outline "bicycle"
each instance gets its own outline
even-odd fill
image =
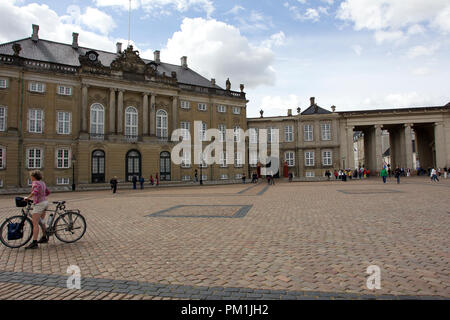
[[[65,201],[52,201],[56,206],[55,210],[46,210],[46,212],[51,212],[48,218],[46,229],[46,236],[49,237],[53,235],[62,242],[69,243],[75,242],[82,238],[86,231],[86,219],[81,215],[79,210],[65,210]],[[27,201],[20,197],[16,197],[16,207],[22,207],[21,211],[22,215],[18,215],[7,218],[0,227],[0,241],[6,246],[12,248],[19,248],[25,245],[31,240],[33,233],[33,226],[31,218],[32,200]],[[40,224],[44,223],[41,219]],[[67,238],[71,236],[73,238]]]

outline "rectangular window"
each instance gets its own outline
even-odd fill
[[[7,125],[7,108],[3,106],[0,106],[0,131],[6,131]]]
[[[218,129],[220,133],[219,141],[221,142],[225,142],[226,138],[226,126],[222,124],[219,124]]]
[[[249,163],[251,167],[256,167],[257,165],[258,159],[258,155],[257,151],[250,151],[249,154]]]
[[[208,175],[202,175],[202,181],[207,181],[208,179]]]
[[[181,167],[185,168],[189,168],[191,165],[191,154],[188,152],[184,152],[182,155],[182,160]]]
[[[201,111],[206,111],[207,107],[207,105],[203,103],[198,103],[198,110]]]
[[[182,181],[190,181],[191,179],[191,177],[187,175],[183,175],[185,176],[182,176]]]
[[[233,107],[232,110],[233,114],[240,114],[241,112],[241,108],[239,107]]]
[[[235,179],[242,179],[242,174],[235,174]]]
[[[227,180],[228,179],[228,175],[226,174],[221,174],[220,177],[221,180]]]
[[[0,88],[7,88],[7,79],[2,78],[1,80],[0,78]]]
[[[305,165],[308,166],[314,166],[314,152],[305,152]]]
[[[227,155],[226,151],[222,151],[222,153],[220,155],[220,167],[227,167]]]
[[[57,149],[57,168],[60,169],[65,169],[70,167],[70,153],[69,149]]]
[[[41,169],[42,167],[43,154],[42,149],[36,148],[32,148],[27,150],[27,157],[28,169]]]
[[[4,169],[6,164],[5,148],[1,147],[0,148],[0,169]]]
[[[234,142],[240,142],[240,128],[239,126],[235,126],[233,127],[234,135]]]
[[[277,142],[277,133],[275,128],[271,127],[270,126],[267,130],[267,142],[269,143],[273,143]]]
[[[323,123],[325,124],[321,124],[322,141],[323,140],[331,140],[331,125],[328,123]]]
[[[69,185],[69,178],[63,177],[57,177],[57,185]]]
[[[58,86],[58,91],[57,91],[59,95],[64,95],[68,96],[72,95],[72,88],[70,87],[62,86]]]
[[[27,183],[28,186],[32,186],[32,182],[31,178],[28,178]]]
[[[258,128],[249,128],[249,142],[253,144],[254,144],[258,143]]]
[[[292,167],[293,166],[295,165],[295,159],[294,152],[286,152],[285,155],[285,161],[287,162],[288,166]]]
[[[313,126],[311,125],[304,125],[304,141],[313,141]]]
[[[235,167],[242,167],[243,165],[242,153],[240,152],[235,152],[235,164],[234,162]]]
[[[70,134],[71,130],[71,113],[69,112],[57,112],[57,133],[60,134]]]
[[[226,111],[226,106],[222,105],[218,105],[218,112],[225,113]]]
[[[181,108],[186,109],[190,109],[190,102],[188,101],[181,100]]]
[[[182,134],[183,140],[190,140],[190,122],[180,122],[180,127],[182,130]]]
[[[285,142],[292,142],[293,140],[293,126],[285,126]]]
[[[200,141],[204,141],[206,140],[206,136],[207,124],[204,122],[203,121],[199,129],[199,135]]]
[[[307,171],[306,173],[306,177],[315,177],[315,173],[310,171]]]
[[[30,82],[29,86],[29,90],[32,92],[36,92],[41,93],[45,92],[45,84],[40,82]]]
[[[32,133],[42,133],[43,131],[43,111],[39,109],[30,109],[29,112],[29,132]]]
[[[331,166],[332,164],[332,152],[330,151],[323,151],[322,154],[322,164],[325,166]]]

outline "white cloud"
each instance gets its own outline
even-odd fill
[[[412,70],[411,73],[416,76],[424,76],[429,75],[433,72],[432,71],[430,68],[426,67],[420,67]]]
[[[185,12],[191,8],[203,10],[209,18],[215,9],[212,0],[132,0],[132,9],[137,9],[142,8],[144,11],[153,15],[170,15],[171,10],[175,10],[179,12]],[[99,7],[112,6],[121,8],[124,10],[128,10],[129,6],[129,0],[94,0],[96,5]]]
[[[244,7],[239,5],[235,5],[234,7],[224,14],[233,14],[235,15],[239,14],[240,11],[244,11],[245,9]]]
[[[281,31],[277,33],[270,36],[270,38],[262,42],[263,46],[267,47],[268,48],[272,48],[276,46],[280,46],[284,45],[286,41],[286,37],[283,31]]]
[[[215,78],[218,84],[224,87],[225,80],[229,77],[234,89],[238,88],[240,83],[244,83],[247,88],[253,88],[263,84],[273,85],[275,81],[275,72],[272,66],[274,59],[274,54],[271,49],[263,45],[254,45],[249,43],[248,39],[241,35],[239,29],[231,25],[213,19],[207,20],[200,18],[191,19],[185,17],[180,28],[168,41],[166,47],[161,50],[161,60],[179,65],[181,56],[188,55],[188,65],[201,74],[208,78]]]
[[[252,32],[262,30],[268,30],[274,26],[271,17],[267,16],[260,12],[252,10],[248,16],[243,15],[239,15],[235,17],[236,21],[238,22],[238,26],[240,30],[244,31],[248,31]]]
[[[345,0],[340,5],[337,15],[339,19],[352,22],[355,30],[360,30],[364,29],[376,31],[375,36],[380,44],[380,39],[388,40],[399,36],[399,32],[402,32],[411,27],[409,34],[416,34],[425,31],[416,26],[420,24],[426,24],[437,29],[442,33],[446,33],[450,32],[450,2],[447,0],[435,0],[431,1],[417,0]]]
[[[292,109],[293,114],[296,114],[296,110],[301,104],[300,97],[294,94],[291,94],[287,96],[264,96],[261,100],[261,109],[264,110],[264,116],[279,115],[287,115],[287,109]]]
[[[334,0],[320,0],[323,2],[327,3],[328,5],[332,5],[334,2]]]
[[[356,55],[360,56],[362,52],[362,48],[363,49],[360,45],[354,45],[351,47],[353,51],[354,51]]]
[[[375,32],[375,39],[378,44],[382,44],[384,42],[392,42],[406,40],[407,38],[402,31],[381,31],[381,30]]]
[[[422,34],[425,33],[426,29],[421,25],[419,24],[414,24],[408,28],[408,32],[406,32],[410,35]]]
[[[432,55],[439,49],[440,45],[438,44],[433,44],[435,45],[427,46],[423,46],[421,45],[413,47],[408,51],[407,56],[412,59],[417,57],[424,56],[430,56]]]
[[[314,22],[318,22],[320,18],[320,15],[318,9],[311,8],[307,8],[304,12],[296,6],[292,6],[287,3],[287,2],[283,4],[287,9],[293,13],[294,19],[301,21],[311,20]]]
[[[86,13],[81,14],[80,6],[72,5],[67,8],[67,13],[70,15],[62,17],[63,21],[67,23],[82,24],[92,30],[97,31],[103,34],[107,34],[114,29],[116,25],[112,17],[105,13],[95,8],[88,7],[85,12]]]
[[[367,107],[374,108],[388,108],[407,107],[430,106],[436,105],[436,101],[442,100],[437,97],[433,97],[426,94],[420,94],[415,91],[409,92],[391,93],[384,96],[373,96],[364,100],[362,104]]]
[[[69,15],[61,16],[44,4],[41,5],[36,3],[20,6],[20,2],[12,1],[6,2],[0,0],[0,12],[2,12],[2,19],[0,19],[0,42],[7,42],[31,36],[31,24],[37,24],[40,26],[39,37],[59,42],[72,43],[72,32],[76,32],[80,33],[79,42],[82,46],[111,51],[115,51],[115,41],[106,34],[100,35],[82,28],[87,21],[82,22],[85,19],[82,14],[77,15],[79,11],[72,7]],[[111,26],[111,24],[103,29],[106,33]]]

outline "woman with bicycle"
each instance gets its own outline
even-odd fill
[[[48,238],[46,234],[46,228],[44,222],[45,216],[45,212],[48,206],[48,202],[45,198],[50,195],[50,192],[46,185],[42,180],[42,173],[37,170],[30,173],[30,177],[32,181],[32,190],[29,196],[24,199],[29,200],[32,198],[34,204],[32,213],[33,233],[33,241],[26,249],[38,249],[38,243],[48,243]],[[38,242],[37,240],[39,233],[39,225],[41,226],[43,234],[42,238]]]

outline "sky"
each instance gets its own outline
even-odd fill
[[[153,50],[160,50],[162,62],[180,64],[181,56],[188,56],[188,66],[209,79],[215,78],[218,85],[224,88],[226,79],[230,79],[232,90],[240,91],[239,85],[244,83],[248,101],[247,117],[256,117],[263,108],[265,116],[287,115],[287,109],[306,109],[309,105],[309,98],[315,96],[317,104],[326,109],[335,104],[337,111],[444,105],[450,102],[450,0],[220,0],[131,0],[130,42],[143,58],[153,59]],[[0,43],[30,37],[32,24],[39,24],[39,38],[67,43],[72,42],[72,32],[78,32],[80,46],[115,52],[116,41],[128,45],[129,0],[0,0]]]

